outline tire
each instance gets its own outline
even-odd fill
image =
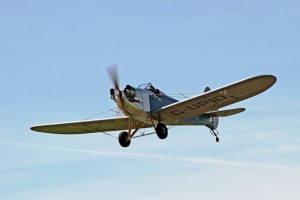
[[[128,140],[128,133],[125,131],[120,133],[118,138],[119,142],[119,144],[123,147],[128,147],[130,145],[131,141],[132,140]]]
[[[168,130],[165,124],[161,123],[158,123],[158,124],[155,129],[158,137],[161,139],[163,139],[167,138],[168,134]]]

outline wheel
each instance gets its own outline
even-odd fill
[[[125,132],[122,132],[120,133],[118,138],[119,142],[119,144],[123,147],[127,147],[129,146],[131,141],[128,137],[129,134],[128,133],[124,131]]]
[[[158,137],[161,139],[163,139],[167,138],[168,134],[168,130],[165,124],[161,123],[158,123],[158,124],[155,129]]]
[[[216,142],[219,142],[219,138],[217,136],[216,138]]]

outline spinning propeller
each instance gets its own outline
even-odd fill
[[[122,97],[122,92],[119,87],[119,81],[117,67],[116,65],[113,65],[109,67],[108,66],[107,70],[114,86],[114,95],[117,96],[116,101],[118,105],[118,106],[122,111],[124,108],[124,103]]]

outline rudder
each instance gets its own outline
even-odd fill
[[[219,122],[219,117],[217,116],[213,117],[211,117],[210,121],[213,123],[210,125],[208,125],[209,128],[213,130],[217,129]],[[204,91],[204,93],[211,91],[212,90],[208,87],[206,87]],[[216,111],[220,110],[218,109],[214,110]]]

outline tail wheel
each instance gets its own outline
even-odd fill
[[[161,139],[163,139],[167,138],[168,134],[168,130],[165,124],[161,123],[158,123],[155,129],[158,137]]]
[[[119,142],[122,147],[128,147],[130,145],[131,139],[130,141],[128,132],[125,131],[120,133],[118,138]]]

